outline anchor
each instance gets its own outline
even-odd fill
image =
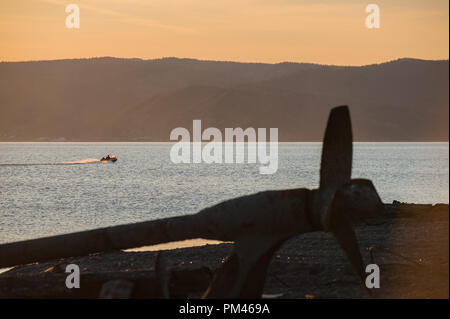
[[[349,111],[347,105],[333,108],[330,113],[323,143],[320,173],[320,187],[315,190],[300,189],[287,191],[265,192],[221,204],[239,207],[239,211],[246,209],[259,210],[261,215],[271,216],[273,220],[268,220],[260,225],[263,229],[256,229],[259,220],[248,218],[246,226],[249,230],[241,237],[236,239],[233,252],[227,259],[204,296],[208,298],[261,298],[267,271],[273,254],[285,241],[293,236],[308,232],[319,231],[331,232],[347,256],[356,275],[369,295],[370,291],[365,286],[365,272],[361,255],[352,223],[379,215],[385,209],[371,181],[363,179],[351,179],[352,157],[352,133]],[[288,232],[288,225],[280,220],[288,216],[297,226],[291,225],[292,232]],[[254,202],[253,208],[248,204]],[[278,229],[276,225],[285,226]],[[251,230],[252,224],[255,229]]]

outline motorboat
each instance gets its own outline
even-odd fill
[[[114,155],[109,154],[106,156],[101,158],[100,161],[103,163],[113,163],[117,161],[117,157]]]

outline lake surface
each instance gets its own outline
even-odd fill
[[[169,155],[171,144],[165,143],[0,143],[0,243],[9,242],[94,228],[194,213],[208,206],[230,198],[265,190],[307,187],[313,188],[318,186],[321,143],[280,143],[279,148],[279,169],[274,175],[261,175],[258,170],[259,164],[172,164]],[[395,200],[418,203],[449,203],[449,143],[354,143],[353,177],[372,179],[383,201],[388,202]],[[114,164],[50,165],[31,165],[81,160],[89,158],[100,158],[110,153],[117,155],[119,160]],[[4,164],[28,164],[24,165],[8,165]]]

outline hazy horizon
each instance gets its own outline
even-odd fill
[[[449,57],[440,59],[427,59],[405,56],[383,61],[359,65],[360,64],[330,64],[311,61],[287,61],[269,62],[243,61],[227,60],[205,59],[194,57],[167,56],[150,58],[134,57],[103,56],[93,56],[91,57],[72,57],[51,59],[33,60],[0,60],[0,63],[17,63],[40,62],[51,62],[62,61],[81,60],[104,59],[132,60],[149,61],[170,60],[168,59],[186,60],[202,62],[220,62],[229,63],[252,64],[266,64],[270,65],[287,64],[306,64],[322,66],[352,67],[361,67],[384,64],[401,60],[413,60],[434,62],[445,61],[449,61]]]

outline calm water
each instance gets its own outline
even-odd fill
[[[273,175],[260,175],[258,171],[259,164],[172,164],[169,157],[170,144],[147,143],[0,143],[0,243],[8,242],[106,226],[154,219],[164,217],[193,213],[207,206],[229,198],[265,190],[304,187],[317,187],[321,143],[299,143],[279,144],[279,170]],[[385,203],[394,200],[419,203],[449,203],[449,148],[448,143],[355,143],[353,177],[371,178]],[[116,164],[54,165],[27,165],[21,166],[1,164],[49,163],[80,160],[88,158],[99,158],[109,153],[117,155],[119,159]]]

